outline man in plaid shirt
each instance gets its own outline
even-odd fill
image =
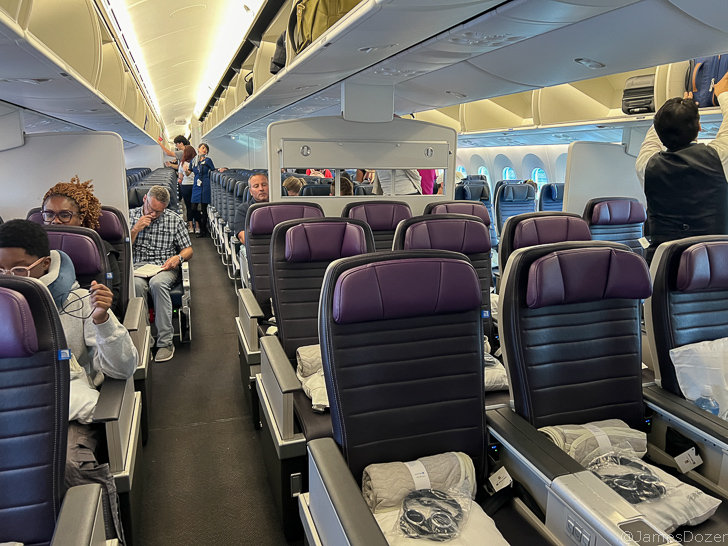
[[[171,289],[180,281],[180,265],[192,257],[193,252],[186,225],[180,216],[167,209],[170,199],[169,191],[164,186],[153,186],[144,197],[142,206],[131,210],[129,214],[134,267],[150,264],[161,266],[162,271],[149,278],[134,276],[136,294],[146,300],[148,292],[151,291],[155,310],[155,322],[158,332],[156,362],[170,361],[174,354],[172,313],[173,309],[170,293]]]

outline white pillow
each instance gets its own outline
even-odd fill
[[[728,408],[728,337],[715,340],[690,344],[670,350],[670,356],[675,368],[678,383],[686,399],[693,401],[700,397],[702,389],[705,385],[711,385],[713,394],[721,409],[721,416]]]

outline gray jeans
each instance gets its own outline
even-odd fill
[[[108,464],[99,464],[95,455],[97,443],[94,431],[88,426],[74,421],[69,422],[65,474],[65,486],[69,488],[78,485],[97,483],[102,486],[105,529],[107,539],[118,538],[121,544],[124,537],[120,518],[118,497],[114,479],[110,472]]]
[[[177,268],[169,271],[163,271],[148,279],[139,277],[134,278],[135,289],[136,295],[143,298],[147,301],[148,293],[151,292],[155,313],[155,322],[158,333],[156,347],[167,347],[173,345],[173,340],[174,330],[172,321],[173,307],[170,294],[171,290],[180,280],[180,270]]]

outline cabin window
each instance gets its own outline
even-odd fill
[[[484,166],[480,166],[478,169],[477,174],[479,175],[483,175],[489,178],[489,174],[488,169]]]
[[[467,177],[467,173],[465,168],[461,165],[456,168],[456,172],[460,173],[463,177]]]
[[[531,178],[537,183],[539,190],[543,185],[548,183],[548,178],[546,172],[541,168],[535,168],[532,172]]]
[[[503,180],[516,180],[517,178],[515,171],[512,167],[505,167],[502,174]]]

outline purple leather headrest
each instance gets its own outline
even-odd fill
[[[319,222],[321,223],[302,224],[289,228],[286,234],[285,258],[289,262],[331,261],[337,259],[367,253],[366,240],[363,227],[347,222]]]
[[[124,238],[124,230],[120,220],[116,215],[108,211],[103,210],[99,218],[99,226],[96,230],[104,241],[117,241]]]
[[[42,215],[40,211],[36,211],[27,217],[27,220],[40,225],[44,225],[44,221]]]
[[[0,287],[0,358],[21,358],[30,356],[38,351],[38,343],[36,329],[28,303],[23,295],[11,289]]]
[[[476,216],[482,219],[488,227],[491,225],[491,220],[486,207],[482,203],[470,202],[465,202],[461,203],[453,203],[439,204],[432,208],[431,214],[444,214],[448,213],[467,214]]]
[[[47,232],[51,250],[59,250],[65,252],[70,258],[78,275],[97,275],[103,271],[101,257],[96,245],[93,240],[85,235],[74,233],[66,233],[57,231]]]
[[[481,287],[476,272],[468,262],[451,259],[412,258],[374,263],[353,268],[345,272],[338,278],[334,289],[333,308],[333,319],[339,324],[343,324],[461,312],[481,308]]]
[[[408,227],[405,235],[404,250],[423,249],[434,249],[455,251],[467,254],[486,253],[491,250],[490,234],[487,226],[474,220],[444,218],[440,219],[432,218],[417,223]]]
[[[698,243],[685,250],[680,258],[677,280],[677,290],[685,292],[690,292],[704,290],[723,290],[728,289],[728,242],[716,242]]]
[[[575,217],[553,216],[530,218],[523,221],[515,227],[513,246],[514,250],[526,247],[559,242],[574,241],[591,241],[591,233],[587,224],[583,219]]]
[[[532,186],[524,184],[509,184],[504,187],[501,198],[504,201],[509,202],[514,201],[535,200],[535,191]]]
[[[373,231],[379,231],[394,230],[400,221],[411,217],[411,212],[410,207],[404,204],[384,203],[367,203],[352,207],[349,211],[349,217],[361,220],[369,224]]]
[[[553,252],[538,259],[530,266],[527,291],[527,305],[531,308],[540,308],[549,306],[596,301],[607,299],[642,299],[651,296],[651,286],[649,273],[646,263],[642,257],[629,251],[609,248],[587,248]]]
[[[276,225],[285,221],[304,218],[322,218],[323,214],[320,209],[308,205],[280,204],[280,205],[261,207],[250,211],[251,215],[249,229],[250,234],[258,235],[263,234],[271,234]]]
[[[615,200],[611,201],[604,201],[596,204],[592,212],[592,225],[616,225],[642,223],[646,221],[646,211],[644,205],[637,201],[625,200]]]

